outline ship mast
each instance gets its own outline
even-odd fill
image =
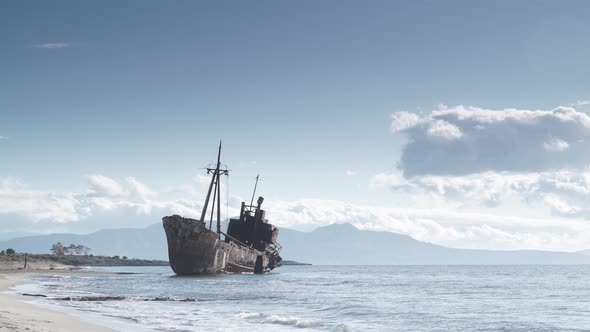
[[[255,179],[256,179],[256,180],[253,193],[252,196],[250,206],[254,205],[253,204],[253,200],[256,192],[257,187],[257,184],[259,180],[259,173]]]
[[[220,175],[228,175],[228,169],[221,169],[220,157],[221,155],[221,147],[222,143],[220,140],[218,151],[217,162],[215,168],[207,168],[207,174],[212,174],[210,185],[208,191],[204,204],[200,220],[202,222],[204,222],[212,190],[214,189],[213,202],[212,201],[210,227],[211,230],[211,226],[216,203],[217,203],[217,235],[221,234],[221,212],[220,195],[221,197],[220,188]]]

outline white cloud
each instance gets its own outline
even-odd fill
[[[92,207],[97,207],[109,210],[123,208],[130,208],[135,209],[136,213],[140,215],[149,215],[155,210],[166,210],[176,214],[187,215],[196,215],[195,203],[181,199],[175,199],[171,197],[175,192],[179,191],[190,196],[197,192],[191,185],[169,188],[159,191],[154,190],[145,184],[133,177],[126,177],[124,183],[101,175],[87,176],[91,187],[88,191],[86,198],[87,203]]]
[[[537,187],[540,178],[540,174],[517,174],[505,173],[486,172],[464,176],[436,176],[430,175],[413,177],[409,179],[403,178],[400,174],[394,173],[381,173],[374,176],[371,183],[375,186],[386,186],[393,190],[413,194],[426,194],[438,196],[447,200],[456,202],[455,206],[459,206],[467,204],[479,204],[490,207],[497,205],[502,197],[513,194],[524,195],[531,192]]]
[[[569,107],[558,107],[550,111],[509,109],[497,110],[461,106],[451,107],[442,105],[426,116],[410,115],[405,111],[392,114],[392,130],[409,138],[403,149],[398,171],[380,173],[374,176],[371,183],[373,187],[386,186],[396,194],[404,195],[417,206],[440,206],[456,210],[479,210],[484,207],[535,215],[551,215],[575,219],[590,218],[590,193],[590,152],[584,143],[590,138],[590,116]],[[587,101],[578,101],[576,105],[585,105]]]
[[[407,185],[410,183],[400,174],[391,172],[392,173],[381,173],[377,174],[372,178],[371,183],[372,186],[391,186],[395,188]]]
[[[357,205],[339,201],[307,199],[293,202],[277,201],[268,201],[267,206],[268,216],[271,221],[285,227],[308,225],[322,225],[348,222],[362,229],[389,231],[408,235],[419,240],[453,247],[489,249],[533,249],[556,250],[580,250],[590,247],[590,224],[584,221],[537,218],[526,218],[476,213],[455,212],[437,209],[389,208]]]
[[[36,48],[51,49],[59,49],[68,47],[72,45],[71,43],[63,42],[53,42],[49,43],[35,44],[32,46]]]
[[[4,139],[8,139],[8,137],[4,136],[0,136],[0,140]]]
[[[542,144],[547,151],[559,152],[567,150],[569,147],[569,143],[560,139],[556,138],[553,138],[548,141]]]
[[[391,115],[393,132],[402,134],[410,138],[404,147],[399,164],[404,176],[427,175],[462,175],[493,171],[527,172],[551,170],[565,168],[582,168],[590,163],[590,152],[583,143],[590,138],[590,116],[569,107],[559,107],[549,111],[512,109],[496,110],[462,106],[450,107],[443,105],[425,116],[404,112],[396,112]]]
[[[581,210],[579,207],[572,206],[567,202],[563,200],[559,195],[549,194],[543,197],[544,202],[548,205],[555,211],[563,215],[577,215]]]
[[[133,177],[128,177],[125,179],[128,185],[129,191],[129,195],[143,201],[147,201],[154,198],[157,194],[145,184],[139,181]]]
[[[15,215],[23,216],[33,221],[47,220],[48,219],[58,223],[77,221],[86,217],[89,215],[89,210],[83,206],[80,201],[80,194],[68,192],[62,192],[54,193],[28,189],[25,185],[14,179],[8,178],[0,181],[0,214]]]
[[[590,104],[590,100],[577,100],[577,101],[570,104],[570,106],[575,107],[583,106],[588,105]]]
[[[88,175],[87,178],[90,184],[89,192],[91,195],[102,196],[107,196],[111,197],[122,196],[126,194],[124,188],[116,181],[112,179],[102,175]]]
[[[129,210],[135,211],[136,215],[150,216],[156,211],[163,213],[174,213],[189,216],[196,216],[200,209],[198,196],[183,195],[183,198],[173,198],[169,192],[164,191],[160,192],[153,190],[133,177],[127,177],[123,182],[101,175],[86,176],[90,187],[84,192],[79,193],[71,192],[54,192],[28,189],[25,185],[13,179],[8,178],[0,181],[0,226],[2,221],[9,222],[15,215],[31,222],[43,222],[47,224],[57,223],[80,222],[92,216],[106,211]],[[154,222],[162,216],[157,216]]]
[[[458,176],[427,175],[404,178],[400,173],[394,172],[376,174],[372,180],[372,185],[376,187],[380,186],[389,187],[392,191],[405,194],[411,200],[428,198],[438,202],[444,202],[441,205],[451,208],[474,207],[495,207],[518,200],[523,204],[535,209],[545,209],[557,216],[590,219],[590,209],[580,207],[590,206],[590,168],[582,170],[566,170],[543,172],[526,172],[522,173],[506,172],[487,172]]]
[[[416,126],[421,121],[420,117],[416,114],[403,111],[401,112],[396,112],[391,115],[392,123],[391,127],[392,131],[397,132],[405,130]]]
[[[211,176],[207,176],[199,174],[195,176],[194,175],[193,180],[201,186],[205,187],[206,186],[208,187],[210,183],[211,179]]]
[[[348,176],[354,176],[359,174],[359,172],[358,171],[347,169],[349,170],[346,170],[345,174]]]
[[[438,138],[445,140],[451,140],[460,139],[463,135],[460,129],[456,126],[446,121],[442,120],[436,120],[430,123],[426,132],[429,137]]]
[[[539,110],[522,110],[511,108],[500,110],[490,110],[472,106],[466,107],[462,105],[454,107],[449,107],[445,105],[440,105],[438,110],[433,110],[429,118],[436,119],[447,119],[460,122],[469,120],[481,124],[491,124],[500,123],[508,121],[514,121],[521,124],[530,124],[528,125],[538,124],[539,120],[547,119],[565,122],[579,123],[586,127],[590,127],[590,116],[582,112],[577,112],[574,108],[561,106],[549,111]]]

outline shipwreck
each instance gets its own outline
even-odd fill
[[[167,239],[169,260],[172,270],[178,275],[187,275],[233,273],[251,273],[260,274],[267,273],[281,265],[282,259],[279,254],[281,247],[277,241],[279,229],[268,222],[265,211],[261,208],[264,198],[259,196],[255,205],[253,204],[258,182],[257,176],[250,204],[241,203],[239,218],[230,219],[225,233],[221,229],[221,204],[220,183],[221,175],[229,176],[229,170],[221,168],[221,143],[220,141],[215,167],[207,167],[207,173],[212,175],[200,219],[185,218],[178,215],[167,216],[162,218]],[[209,204],[211,209],[208,226],[206,220]],[[213,226],[213,219],[216,211],[216,224]]]

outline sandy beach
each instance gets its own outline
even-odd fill
[[[24,296],[7,292],[12,287],[19,284],[27,283],[28,281],[21,278],[22,274],[12,270],[6,271],[0,271],[0,331],[20,331],[69,332],[80,331],[97,332],[114,331],[107,328],[82,321],[76,317],[67,314],[62,312],[54,311],[25,302],[32,299]],[[47,271],[26,271],[36,273],[47,273]]]

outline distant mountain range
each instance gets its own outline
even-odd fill
[[[0,233],[0,241],[5,241],[7,240],[16,238],[21,237],[36,235],[38,235],[38,233],[22,232],[6,232],[4,233]]]
[[[166,240],[163,229],[161,224],[155,224],[145,228],[141,228],[107,229],[84,235],[76,234],[56,234],[29,236],[15,238],[10,240],[0,241],[0,249],[13,248],[18,252],[41,253],[50,253],[51,245],[57,242],[61,242],[65,245],[74,244],[82,244],[92,249],[90,253],[95,255],[120,256],[126,256],[131,258],[158,259],[168,260]]]
[[[502,251],[455,249],[418,241],[408,236],[389,232],[366,231],[357,229],[352,224],[335,224],[329,226],[321,227],[311,232],[303,232],[282,228],[279,237],[279,241],[283,247],[281,256],[285,259],[308,263],[324,265],[424,264],[547,264],[590,264],[590,251],[573,253],[525,250],[515,251]],[[85,235],[69,234],[53,234],[21,237],[0,242],[0,248],[12,248],[19,252],[48,253],[53,243],[60,242],[67,244],[82,244],[91,248],[94,255],[116,255],[137,258],[167,260],[167,249],[165,235],[160,223],[141,229],[108,229]]]
[[[281,255],[295,261],[308,262],[316,264],[353,264],[357,265],[390,264],[433,264],[437,265],[468,264],[472,265],[487,264],[590,264],[590,256],[579,253],[571,253],[529,250],[505,251],[454,249],[418,241],[408,236],[389,232],[366,231],[360,230],[349,224],[336,224],[319,228],[311,232],[301,232],[285,229],[281,229],[280,242],[284,249]]]

